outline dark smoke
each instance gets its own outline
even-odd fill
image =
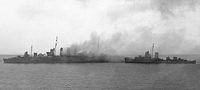
[[[198,0],[150,0],[150,6],[144,7],[143,5],[142,8],[138,7],[131,6],[127,10],[128,6],[119,10],[115,9],[112,11],[108,12],[108,17],[111,21],[111,26],[116,27],[116,31],[110,37],[106,38],[102,36],[97,32],[92,33],[90,38],[91,39],[78,44],[74,44],[70,47],[76,46],[78,51],[83,52],[89,52],[97,54],[103,53],[109,55],[120,55],[124,56],[135,55],[143,54],[146,50],[151,50],[152,43],[155,43],[155,51],[157,51],[161,54],[181,54],[200,53],[199,49],[200,45],[199,43],[195,43],[193,39],[188,39],[188,32],[192,32],[195,33],[195,31],[190,29],[194,28],[192,27],[187,28],[184,23],[187,22],[187,18],[192,18],[184,16],[190,12],[194,13],[198,12],[198,8],[199,2]],[[147,11],[151,12],[150,15],[153,13],[155,16],[144,18],[142,22],[132,23],[138,18],[133,15],[140,13],[143,15],[147,14]],[[182,18],[184,22],[180,24],[179,14],[183,14]],[[148,21],[145,19],[149,19],[155,24],[149,23],[145,23]],[[139,9],[139,10],[132,9],[134,8]],[[140,25],[134,25],[138,23]],[[130,23],[133,26],[129,26]],[[156,20],[155,22],[152,20]],[[120,28],[117,27],[120,26]],[[135,4],[130,4],[133,5]]]

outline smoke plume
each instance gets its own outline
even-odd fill
[[[76,45],[79,49],[79,51],[87,51],[95,53],[104,53],[110,55],[132,55],[143,54],[146,50],[150,50],[153,42],[155,45],[155,50],[163,54],[199,54],[200,52],[200,37],[199,27],[200,21],[198,15],[200,15],[199,2],[198,0],[127,0],[123,1],[123,4],[117,4],[111,8],[107,10],[105,16],[107,24],[111,27],[106,29],[114,32],[110,33],[96,31],[91,34],[90,39],[77,44]],[[91,1],[87,1],[88,4]]]

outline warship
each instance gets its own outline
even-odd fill
[[[139,56],[134,58],[126,57],[125,58],[125,63],[133,63],[148,64],[196,64],[196,60],[188,60],[176,57],[170,58],[169,56],[165,58],[167,59],[165,59],[159,58],[159,53],[157,52],[155,52],[155,55],[153,55],[154,45],[153,43],[152,49],[152,53],[151,55],[149,51],[146,51],[144,56],[139,55]]]
[[[23,64],[32,64],[30,63],[34,64],[41,63],[47,64],[46,63],[48,64],[61,63],[100,63],[109,62],[106,60],[106,56],[105,54],[101,54],[95,55],[96,54],[90,55],[84,54],[82,53],[72,52],[72,49],[71,51],[69,47],[68,49],[68,53],[67,55],[63,54],[63,48],[60,48],[60,54],[58,55],[56,55],[57,40],[57,36],[56,39],[55,47],[48,52],[45,53],[47,54],[43,54],[39,53],[41,54],[34,53],[32,56],[32,44],[31,47],[31,54],[29,55],[27,51],[25,52],[23,56],[19,56],[10,58],[3,59],[4,63],[8,63]]]

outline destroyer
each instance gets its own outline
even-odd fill
[[[50,52],[46,52],[46,54],[40,54],[34,53],[34,55],[32,55],[32,45],[31,48],[31,53],[29,56],[28,52],[25,52],[23,56],[19,56],[11,58],[3,59],[4,63],[16,63],[20,64],[21,63],[23,64],[36,63],[34,64],[39,63],[51,63],[49,64],[58,63],[102,63],[107,62],[106,57],[106,55],[102,54],[95,55],[95,54],[90,55],[81,53],[76,53],[64,55],[63,52],[63,48],[60,48],[60,55],[56,55],[57,38],[56,36],[56,43],[54,48],[49,50],[51,51]]]
[[[169,56],[164,59],[159,58],[159,53],[157,52],[156,51],[154,56],[153,54],[153,50],[154,46],[153,44],[152,51],[152,55],[148,52],[150,51],[145,52],[145,56],[138,55],[140,56],[133,58],[125,57],[125,63],[134,63],[149,64],[196,64],[196,60],[191,60],[193,61],[189,60],[183,59],[182,58],[174,57],[171,59]]]

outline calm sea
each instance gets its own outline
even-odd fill
[[[200,90],[200,64],[193,65],[179,64],[162,64],[158,65],[154,64],[134,64],[116,63],[82,64],[6,64],[0,63],[0,90]],[[1,56],[0,59],[7,57],[11,57],[9,56]]]

